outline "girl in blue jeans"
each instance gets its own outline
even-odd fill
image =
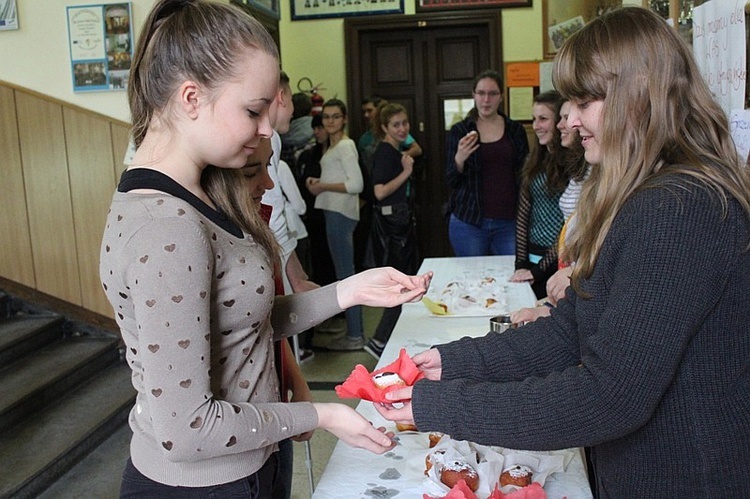
[[[308,177],[306,185],[309,191],[316,197],[315,208],[323,210],[326,224],[326,235],[338,280],[355,274],[353,234],[359,220],[359,193],[363,191],[364,183],[359,165],[358,154],[355,142],[347,136],[344,129],[347,121],[346,105],[338,99],[331,99],[324,104],[322,114],[323,125],[329,137],[329,146],[320,161],[321,169],[321,178]],[[346,311],[347,330],[346,334],[333,340],[327,347],[331,350],[344,351],[361,350],[364,345],[361,307],[357,306]]]

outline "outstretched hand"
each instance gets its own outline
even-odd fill
[[[315,403],[314,405],[318,413],[319,427],[328,431],[352,447],[365,449],[377,454],[381,454],[391,449],[396,445],[393,439],[394,434],[390,432],[386,433],[384,428],[376,428],[366,419],[350,407],[343,404],[333,403]]]
[[[337,297],[339,305],[343,310],[356,305],[391,308],[409,302],[420,300],[429,287],[433,274],[429,272],[416,276],[409,276],[389,267],[382,267],[364,271],[342,280],[337,285]]]

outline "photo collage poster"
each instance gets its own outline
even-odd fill
[[[73,87],[75,92],[123,90],[126,88],[133,55],[133,36],[131,18],[131,3],[105,4],[67,7],[67,14]]]

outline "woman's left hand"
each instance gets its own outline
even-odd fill
[[[386,397],[395,403],[404,404],[397,408],[391,403],[374,403],[375,408],[382,417],[388,420],[401,424],[407,424],[414,425],[414,421],[411,404],[412,393],[413,387],[410,386],[387,393]]]
[[[532,274],[530,270],[526,269],[517,269],[508,281],[513,282],[526,282],[533,283],[534,279]]]
[[[310,193],[314,196],[316,196],[323,192],[322,186],[319,178],[312,177],[308,177],[306,181],[306,187]]]
[[[531,308],[523,308],[511,312],[510,315],[511,322],[519,324],[523,324],[533,322],[539,318],[551,315],[550,308],[546,306],[539,306]]]
[[[339,305],[343,310],[356,305],[391,308],[406,303],[420,300],[429,287],[433,274],[429,272],[416,276],[409,276],[391,267],[381,267],[364,271],[342,280],[337,284],[337,297]]]

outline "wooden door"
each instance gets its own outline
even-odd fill
[[[444,208],[447,196],[444,171],[446,135],[458,115],[447,111],[457,106],[465,108],[470,100],[473,78],[482,70],[492,68],[502,71],[500,10],[463,13],[432,13],[409,16],[382,16],[366,19],[349,19],[345,21],[350,115],[349,124],[351,136],[358,137],[366,126],[363,119],[355,119],[363,97],[374,94],[405,106],[410,118],[412,134],[423,148],[424,156],[415,177],[415,194],[419,250],[422,257],[452,256],[452,251],[448,239]]]

